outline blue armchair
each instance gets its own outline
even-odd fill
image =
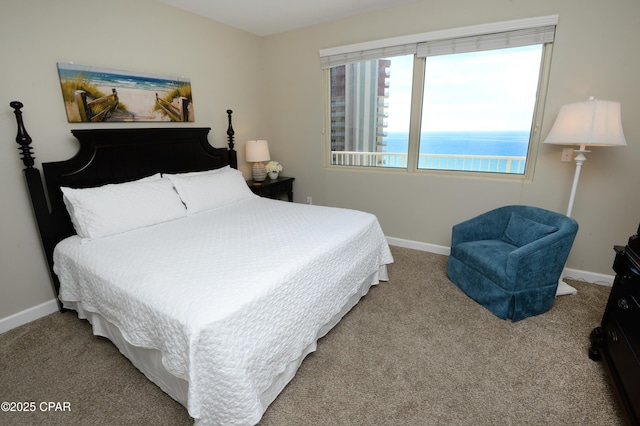
[[[451,253],[447,265],[448,278],[469,296],[500,318],[516,321],[548,311],[553,305],[558,283],[578,229],[578,223],[570,217],[537,207],[516,205],[498,208],[456,225],[452,229]]]

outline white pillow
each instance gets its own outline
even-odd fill
[[[163,175],[172,181],[180,197],[186,206],[188,214],[195,214],[206,210],[210,210],[256,196],[249,188],[241,172],[235,169],[228,167],[202,172],[167,175]]]
[[[137,181],[118,184],[110,184],[99,187],[77,189],[62,187],[63,199],[71,218],[74,227],[77,233],[81,238],[90,240],[104,237],[163,222],[186,216],[186,210],[171,182],[166,179],[158,179],[154,176]]]
[[[227,172],[228,171],[233,169],[228,165],[221,168],[208,170],[191,172],[177,173],[163,173],[162,176],[166,178],[170,178],[174,176],[183,177],[189,177],[203,175],[209,175]]]

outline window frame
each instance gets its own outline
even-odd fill
[[[324,135],[323,142],[324,166],[331,169],[422,174],[436,174],[441,176],[474,177],[491,178],[505,180],[532,181],[540,140],[540,132],[549,79],[551,59],[553,48],[553,41],[543,42],[536,99],[532,121],[524,174],[425,169],[418,169],[419,144],[426,58],[416,55],[416,46],[420,43],[445,39],[458,39],[466,37],[481,36],[498,32],[508,32],[531,28],[557,27],[558,15],[551,15],[546,17],[531,18],[465,27],[363,43],[320,50],[323,75],[325,126],[323,130]],[[378,59],[410,53],[414,53],[409,136],[406,168],[335,165],[331,164],[331,93],[330,68],[339,65],[341,61],[352,62],[368,59]]]

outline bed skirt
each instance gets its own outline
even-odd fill
[[[93,334],[107,338],[113,343],[126,358],[151,381],[161,388],[167,394],[187,408],[189,382],[187,380],[174,376],[165,369],[162,363],[160,350],[144,348],[133,346],[124,338],[118,327],[108,321],[100,314],[85,310],[81,302],[65,302],[65,308],[76,310],[79,318],[88,320],[92,324]],[[291,362],[281,374],[273,380],[272,384],[260,397],[263,409],[263,413],[292,379],[306,356],[316,350],[318,340],[328,333],[358,302],[361,298],[367,294],[370,287],[388,279],[386,265],[382,265],[378,272],[374,273],[361,282],[358,291],[351,296],[341,310],[324,325],[318,332],[315,340],[303,350],[300,357]]]

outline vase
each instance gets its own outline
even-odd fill
[[[276,171],[272,171],[268,173],[270,179],[272,180],[276,180],[278,178],[279,174],[280,173]]]

